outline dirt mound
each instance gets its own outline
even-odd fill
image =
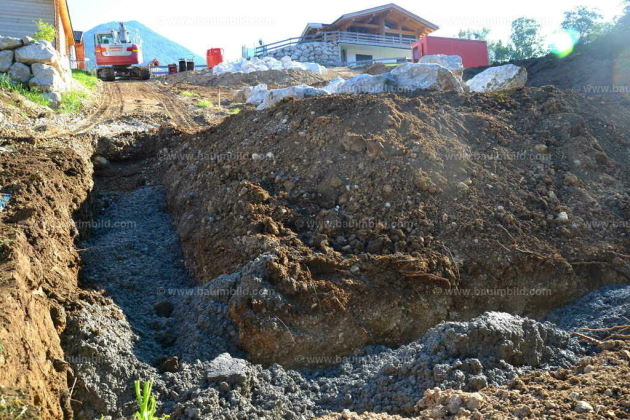
[[[575,51],[566,58],[560,58],[552,54],[539,58],[515,61],[511,63],[526,67],[529,77],[527,86],[538,86],[553,85],[561,89],[570,90],[589,95],[603,95],[617,93],[630,94],[630,48],[627,43],[630,38],[630,23],[623,25],[619,25],[609,34],[589,44],[577,46]],[[466,69],[464,76],[466,81],[486,68],[480,68]]]
[[[263,255],[249,271],[242,272],[238,286],[243,292],[230,299],[231,316],[240,329],[240,343],[255,361],[297,364],[348,353],[371,342],[394,345],[412,341],[441,320],[468,319],[490,309],[535,316],[607,283],[627,281],[628,217],[630,213],[628,186],[629,101],[617,97],[592,104],[582,96],[548,87],[491,94],[419,93],[405,97],[390,95],[337,96],[287,102],[264,112],[246,111],[203,134],[184,140],[176,151],[162,156],[170,202],[189,267],[199,283],[207,283],[220,274],[239,271],[243,265]]]
[[[219,75],[213,75],[210,70],[206,70],[197,72],[188,72],[178,73],[166,76],[165,79],[168,83],[174,84],[183,82],[195,85],[237,87],[252,86],[263,83],[268,85],[271,88],[277,88],[303,84],[314,85],[320,83],[324,83],[331,78],[308,71],[299,69],[289,69],[287,70],[276,70],[260,71],[249,73],[226,73]]]

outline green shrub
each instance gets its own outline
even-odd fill
[[[52,42],[56,37],[56,31],[55,26],[51,24],[46,22],[41,19],[37,19],[39,20],[33,21],[36,23],[38,30],[31,36],[35,39],[41,41],[48,41]]]
[[[188,90],[184,90],[180,92],[181,95],[187,97],[195,97],[200,96],[195,92],[193,92]]]

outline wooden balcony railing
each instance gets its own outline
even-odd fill
[[[271,52],[287,47],[296,45],[301,43],[318,42],[330,42],[356,44],[394,48],[409,49],[412,43],[416,42],[417,38],[399,35],[381,35],[342,31],[334,31],[332,32],[323,32],[318,34],[301,37],[290,38],[280,41],[256,47],[254,53],[257,57],[267,55]]]

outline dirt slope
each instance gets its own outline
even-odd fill
[[[630,210],[628,191],[628,120],[623,121],[630,105],[624,98],[595,103],[573,94],[546,87],[493,94],[420,93],[410,98],[391,95],[338,96],[286,102],[271,111],[243,113],[183,143],[179,149],[165,157],[167,188],[189,266],[199,283],[209,282],[218,274],[232,272],[264,252],[274,256],[257,276],[241,280],[246,296],[235,296],[230,302],[231,315],[240,328],[240,342],[255,362],[297,364],[314,356],[346,354],[369,343],[400,344],[414,339],[441,320],[467,318],[492,309],[536,316],[605,283],[627,281],[627,220]],[[518,299],[503,294],[520,287]],[[619,125],[609,123],[610,115],[619,115]]]

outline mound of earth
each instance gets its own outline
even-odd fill
[[[630,94],[630,47],[628,43],[630,36],[630,23],[619,25],[609,34],[588,44],[578,45],[573,53],[562,59],[553,54],[538,58],[513,61],[512,63],[526,68],[528,72],[528,86],[538,86],[553,85],[562,89],[570,90],[589,95],[597,95],[618,93]],[[471,78],[488,67],[467,69],[464,75],[466,80]]]
[[[165,79],[168,83],[174,84],[183,82],[195,85],[236,87],[253,86],[261,83],[266,84],[270,87],[276,88],[302,84],[314,85],[320,83],[325,83],[330,77],[320,75],[309,71],[298,69],[289,69],[287,70],[277,70],[259,71],[248,73],[226,73],[218,75],[213,75],[211,70],[178,73],[166,76]]]
[[[351,352],[368,344],[396,345],[410,342],[441,321],[469,319],[488,310],[502,310],[534,317],[608,283],[628,281],[628,187],[629,101],[616,97],[594,103],[576,94],[549,87],[491,94],[468,94],[421,92],[409,96],[383,95],[331,96],[284,102],[272,110],[242,112],[216,127],[182,141],[175,151],[161,155],[169,199],[189,269],[199,283],[208,283],[221,274],[236,272],[238,278],[229,305],[231,317],[239,327],[240,344],[254,361],[294,365],[311,364]]]
[[[630,395],[628,389],[622,385],[630,380],[630,345],[621,341],[607,343],[607,350],[593,357],[584,357],[576,366],[551,372],[547,371],[538,371],[513,380],[506,385],[498,387],[492,387],[473,393],[450,389],[444,390],[437,388],[427,391],[416,407],[416,414],[408,418],[419,419],[463,419],[546,418],[622,419],[628,416],[628,399]],[[379,413],[366,413],[358,414],[348,410],[318,418],[320,420],[397,420],[403,417]]]

